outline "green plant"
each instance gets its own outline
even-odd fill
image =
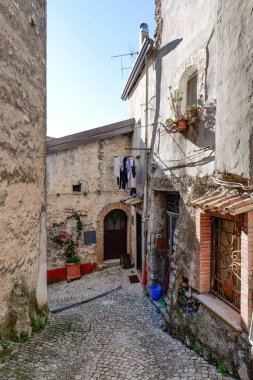
[[[200,355],[202,354],[202,349],[200,345],[196,344],[195,343],[192,349],[193,351]]]
[[[75,256],[75,252],[77,244],[76,243],[73,239],[69,237],[69,238],[66,239],[64,243],[64,256],[65,254],[66,258],[70,258],[74,256]]]
[[[9,343],[0,343],[0,364],[3,364],[6,360],[7,356],[11,353],[12,350]]]
[[[224,375],[228,373],[228,369],[225,363],[223,362],[221,362],[217,367],[217,371],[222,374],[224,374]]]
[[[165,125],[170,126],[174,123],[173,119],[169,118],[170,119],[166,119],[165,124]]]
[[[175,118],[178,119],[181,114],[181,105],[183,97],[183,96],[182,92],[178,89],[172,90],[172,86],[167,87],[169,88],[170,95],[168,99],[169,99],[170,103],[171,109]]]
[[[79,263],[81,259],[80,258],[80,257],[76,255],[72,255],[74,256],[68,257],[66,258],[65,263]]]
[[[9,348],[10,344],[8,343],[1,343],[0,345],[3,350],[7,350]]]
[[[24,331],[22,332],[21,333],[19,337],[19,340],[22,342],[27,342],[29,339],[29,333]]]
[[[197,110],[197,106],[194,104],[192,105],[187,106],[186,111],[186,115],[190,115],[192,111],[193,111]]]
[[[42,330],[44,328],[44,324],[42,320],[38,319],[37,320],[33,320],[31,323],[32,331],[34,332],[38,332]]]
[[[76,221],[76,225],[75,230],[71,233],[67,232],[64,228],[61,230],[56,231],[51,235],[51,239],[56,243],[62,246],[64,250],[64,255],[66,258],[65,263],[76,263],[80,262],[80,258],[78,256],[76,252],[77,248],[78,248],[80,235],[83,228],[83,223],[80,217],[87,216],[84,213],[71,210],[71,214],[66,219],[70,219],[74,218]],[[59,224],[54,224],[53,227],[64,225],[64,222]]]
[[[101,265],[98,267],[98,271],[101,272],[107,269],[107,266],[105,265]]]

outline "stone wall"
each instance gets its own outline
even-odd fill
[[[45,227],[45,139],[46,59],[46,49],[45,0],[39,0],[35,2],[2,0],[0,4],[0,90],[1,94],[0,115],[1,124],[0,141],[0,224],[1,235],[0,240],[0,326],[6,334],[19,335],[22,331],[31,332],[31,319],[36,319],[36,313],[45,306],[47,301],[46,280],[46,250]]]
[[[94,143],[84,145],[58,153],[52,154],[47,156],[47,218],[48,238],[54,226],[66,221],[66,209],[72,209],[76,211],[84,212],[87,216],[82,218],[83,222],[83,232],[92,231],[96,231],[96,243],[89,245],[84,244],[81,235],[78,252],[83,263],[92,261],[102,263],[103,261],[103,255],[101,243],[103,247],[103,234],[104,218],[108,212],[114,209],[121,209],[128,213],[128,220],[130,224],[130,209],[119,202],[127,196],[126,192],[118,187],[116,178],[113,173],[114,156],[124,156],[128,154],[131,142],[131,137],[127,135],[117,136]],[[61,267],[64,263],[63,249],[57,245],[49,238],[48,241],[48,268]],[[81,183],[81,193],[73,193],[72,186]],[[128,234],[128,253],[131,253],[130,239]]]

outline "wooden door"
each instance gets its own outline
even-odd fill
[[[124,211],[116,209],[108,213],[104,220],[104,260],[119,259],[121,255],[127,253],[127,217]]]

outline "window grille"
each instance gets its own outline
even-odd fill
[[[241,223],[238,221],[233,221],[214,217],[212,220],[212,237],[211,272],[211,291],[238,310],[240,310],[241,286],[241,243],[240,239],[241,233]]]

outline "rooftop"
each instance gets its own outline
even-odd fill
[[[74,148],[81,145],[86,145],[98,141],[110,138],[115,136],[127,134],[134,131],[135,118],[133,118],[107,125],[92,129],[58,138],[52,138],[48,140],[46,144],[47,148],[47,154],[51,154]]]

